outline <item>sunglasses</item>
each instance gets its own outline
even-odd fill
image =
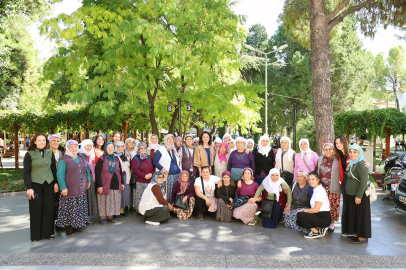
[[[345,138],[345,136],[344,135],[340,135],[335,137],[336,139],[339,138]]]

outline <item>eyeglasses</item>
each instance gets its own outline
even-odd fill
[[[164,176],[159,176],[156,178],[164,178]]]

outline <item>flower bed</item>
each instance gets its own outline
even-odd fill
[[[0,192],[4,193],[8,192],[12,192],[25,191],[26,189],[26,188],[24,183],[20,183],[15,181],[7,180],[3,180],[0,187]]]

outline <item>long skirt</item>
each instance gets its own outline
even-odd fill
[[[237,219],[241,219],[245,224],[248,224],[248,222],[253,220],[254,218],[255,220],[255,214],[258,208],[257,204],[256,203],[250,204],[252,203],[245,203],[245,204],[241,206],[234,209],[233,213],[233,217]]]
[[[96,187],[95,182],[92,181],[91,180],[89,189],[87,191],[88,210],[88,216],[98,216],[98,209]]]
[[[329,199],[330,205],[331,220],[333,221],[337,221],[339,220],[340,206],[340,194],[332,193],[330,191],[330,187],[328,186],[324,186],[324,190],[325,189]]]
[[[148,183],[141,183],[137,182],[136,185],[136,189],[133,190],[134,197],[133,200],[133,204],[134,208],[138,210],[139,205],[143,194],[148,185]]]
[[[102,217],[109,217],[115,215],[120,215],[121,197],[121,193],[117,190],[110,190],[109,195],[107,195],[97,194],[97,196],[99,215]]]
[[[30,228],[31,240],[38,240],[48,238],[54,234],[54,216],[55,212],[54,208],[55,204],[54,188],[54,184],[48,184],[46,181],[42,184],[32,182],[32,189],[34,190],[34,194],[38,194],[38,200],[34,199],[29,200]]]
[[[131,189],[130,184],[126,184],[126,175],[124,175],[124,190],[122,190],[121,195],[121,208],[123,208],[131,206],[132,202],[131,193]]]
[[[174,184],[178,181],[180,174],[179,172],[178,174],[170,175],[167,176],[167,201],[172,204],[172,192]]]
[[[371,238],[371,216],[370,199],[364,194],[359,205],[355,204],[355,197],[357,196],[347,194],[347,208],[345,213],[347,214],[346,220],[349,222],[346,224],[348,231],[347,233],[351,234],[355,234],[359,237],[366,238]]]
[[[64,228],[69,227],[76,228],[80,228],[84,227],[88,221],[88,204],[86,195],[82,195],[77,197],[69,198],[65,198],[61,195],[59,202],[59,206],[58,217],[56,224],[59,227]]]
[[[280,219],[282,215],[282,209],[280,204],[278,203],[280,202],[275,202],[273,206],[272,214],[271,218],[263,218],[263,227],[266,228],[276,228],[279,224]]]
[[[231,174],[231,181],[238,181],[242,179],[242,175],[243,169],[239,168],[232,168],[230,172]]]
[[[312,214],[311,213],[301,212],[297,213],[297,225],[301,227],[310,229],[313,228],[324,228],[328,227],[331,223],[331,215],[329,211],[322,211],[324,212],[320,212]]]
[[[344,174],[343,181],[341,188],[341,191],[343,200],[342,213],[341,222],[341,226],[342,234],[347,234],[348,232],[348,220],[346,220],[348,215],[346,214],[347,204],[347,199],[345,186],[347,181],[347,174]]]
[[[54,220],[56,221],[58,217],[59,201],[61,195],[61,191],[56,192],[58,193],[54,193]]]
[[[310,231],[309,229],[305,228],[303,228],[297,225],[297,218],[296,213],[300,210],[307,209],[309,208],[299,208],[297,209],[289,211],[291,212],[285,213],[285,219],[284,217],[285,223],[285,227],[293,229],[293,230],[305,233],[309,233]]]
[[[219,221],[226,222],[230,222],[232,221],[233,211],[232,209],[229,209],[223,199],[221,199],[221,198],[217,200],[217,206],[216,219]]]
[[[179,220],[184,220],[189,219],[192,215],[195,203],[195,198],[193,197],[189,199],[189,208],[190,209],[186,210],[180,208],[174,207],[174,208],[173,212],[176,213]]]
[[[144,213],[144,217],[146,218],[146,221],[155,222],[162,222],[170,219],[170,212],[166,204],[161,207],[156,207],[152,209],[148,210]]]

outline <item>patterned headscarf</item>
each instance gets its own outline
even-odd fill
[[[140,141],[137,146],[137,155],[139,155],[141,160],[143,160],[147,158],[148,157],[147,153],[141,154],[140,152],[140,148],[143,147],[147,148],[146,142]]]
[[[178,181],[180,185],[180,192],[176,195],[184,194],[188,186],[189,182],[190,181],[184,182],[182,181],[182,177],[185,173],[188,177],[189,180],[189,174],[186,170],[182,170],[184,171],[181,171],[179,176]]]
[[[109,166],[109,171],[112,175],[116,169],[116,158],[114,154],[114,151],[110,156],[107,152],[107,146],[111,144],[112,145],[114,146],[113,142],[107,142],[104,146],[104,155],[108,158]]]
[[[78,142],[74,140],[70,140],[66,143],[65,148],[65,154],[71,157],[76,157],[77,155],[77,153],[74,154],[69,151],[69,146],[74,145],[78,145]]]
[[[159,175],[163,175],[165,177],[164,173],[160,171],[156,171],[158,172],[155,172],[152,178],[151,183],[153,183],[159,185],[161,189],[161,191],[163,195],[163,197],[167,199],[165,189],[166,185],[165,180],[162,185],[157,182],[157,178]]]
[[[58,138],[60,141],[60,135],[58,134],[50,134],[48,137],[48,141],[50,141],[54,138]]]
[[[299,170],[297,173],[297,174],[301,174],[307,178],[308,178],[309,174],[307,171],[303,170]]]
[[[125,154],[125,145],[122,141],[118,141],[115,145],[115,154],[119,157],[120,157],[121,160],[125,162],[128,160]],[[124,146],[124,150],[122,151],[118,151],[117,148],[119,146]]]
[[[171,134],[167,134],[166,136],[165,134],[164,140],[164,144],[167,150],[172,150],[172,148],[175,152],[176,151],[175,144],[176,143],[170,144],[168,144],[168,138],[171,137],[175,137]]]

